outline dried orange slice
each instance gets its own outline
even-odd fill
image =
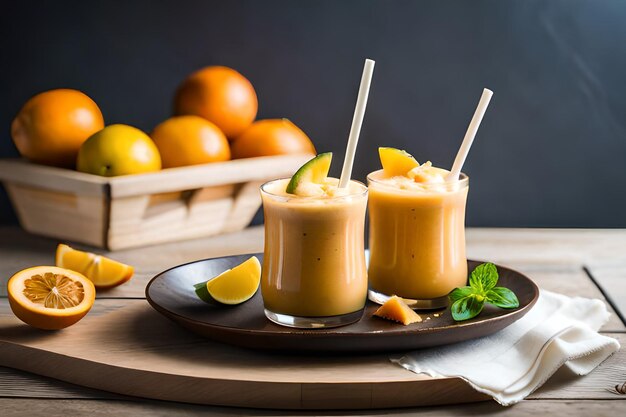
[[[91,308],[94,302],[96,292],[93,283],[81,274],[70,270],[51,266],[39,266],[22,270],[11,277],[7,285],[9,303],[12,310],[17,317],[24,322],[34,327],[49,330],[55,330],[67,327],[77,322],[84,317]]]
[[[105,289],[117,286],[129,280],[132,276],[134,271],[133,267],[93,253],[76,250],[65,244],[59,244],[56,253],[56,266],[69,269],[79,272],[91,280],[97,289]]]

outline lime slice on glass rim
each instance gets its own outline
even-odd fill
[[[292,177],[286,188],[286,192],[290,194],[298,194],[297,189],[302,185],[308,183],[322,184],[324,182],[328,175],[332,159],[332,152],[325,152],[327,153],[322,153],[313,158],[300,167]]]
[[[257,257],[253,256],[236,267],[225,271],[212,279],[194,285],[195,291],[198,297],[204,301],[210,303],[216,301],[221,304],[234,305],[240,304],[252,298],[257,291],[260,283],[261,273],[261,265]]]
[[[386,177],[402,176],[406,176],[408,172],[419,165],[415,158],[406,151],[389,147],[379,147],[379,154],[384,173]]]

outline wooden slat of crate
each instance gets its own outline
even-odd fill
[[[138,219],[132,224],[127,221],[120,224],[111,223],[109,231],[108,247],[114,250],[118,248],[130,247],[213,235],[221,232],[224,224],[233,205],[233,198],[227,197],[197,204],[192,215],[185,201],[174,201],[154,206],[153,213]],[[113,200],[112,207],[116,204],[118,200]]]
[[[102,177],[71,170],[35,164],[21,159],[8,159],[0,160],[0,180],[43,188],[54,191],[71,192],[82,195],[105,195],[110,192],[111,198],[199,189],[219,185],[244,183],[254,180],[258,181],[290,176],[305,162],[312,157],[307,154],[300,155],[285,155],[242,159],[208,164],[168,169],[156,172],[115,177]]]
[[[89,196],[99,196],[106,195],[109,181],[107,178],[66,169],[51,167],[30,163],[21,159],[5,159],[0,161],[0,179],[8,183],[18,183],[24,185],[28,185],[52,191],[70,192],[78,195]]]
[[[66,192],[52,191],[25,186],[14,183],[6,183],[5,186],[12,201],[21,224],[24,229],[32,233],[55,237],[60,239],[79,240],[84,243],[99,246],[105,246],[105,231],[108,208],[106,200],[102,196],[86,195],[78,195]]]
[[[310,159],[312,155],[285,155],[268,157],[250,158],[193,166],[169,169],[153,173],[123,176],[111,178],[109,182],[111,197],[115,198],[136,195],[163,193],[174,191],[199,189],[218,185],[246,183],[255,180],[259,181],[291,176],[303,163]]]

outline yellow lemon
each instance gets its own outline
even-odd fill
[[[83,143],[78,153],[77,166],[78,171],[104,176],[114,176],[143,173],[161,170],[161,159],[158,149],[150,137],[140,130],[131,126],[120,124],[107,126],[90,137]]]
[[[211,298],[223,304],[233,305],[242,303],[252,298],[258,289],[260,283],[261,271],[261,266],[257,257],[253,256],[239,265],[220,274],[204,283],[200,283],[195,286],[198,296],[208,302]]]

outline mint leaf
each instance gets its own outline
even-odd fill
[[[462,298],[468,297],[469,296],[475,293],[475,290],[470,286],[464,286],[466,287],[455,288],[449,295],[449,297],[451,301],[451,303],[453,303]]]
[[[487,292],[486,297],[487,302],[494,305],[498,307],[507,309],[519,307],[519,301],[513,291],[509,290],[508,288],[502,287],[495,287]]]
[[[455,321],[462,321],[470,319],[478,315],[482,311],[484,304],[485,298],[477,294],[473,294],[466,297],[459,299],[452,304],[451,308],[451,312],[452,316]]]
[[[485,302],[489,303],[497,307],[508,309],[519,307],[519,301],[513,291],[503,287],[496,287],[499,276],[495,265],[491,263],[483,263],[475,268],[471,273],[469,280],[470,286],[467,286],[454,289],[448,296],[450,300],[452,317],[457,321],[461,321],[470,319],[476,316],[482,311]]]
[[[470,275],[469,283],[476,291],[483,295],[484,295],[490,290],[495,287],[498,281],[498,273],[496,268],[494,264],[490,263],[483,263],[475,268]]]

